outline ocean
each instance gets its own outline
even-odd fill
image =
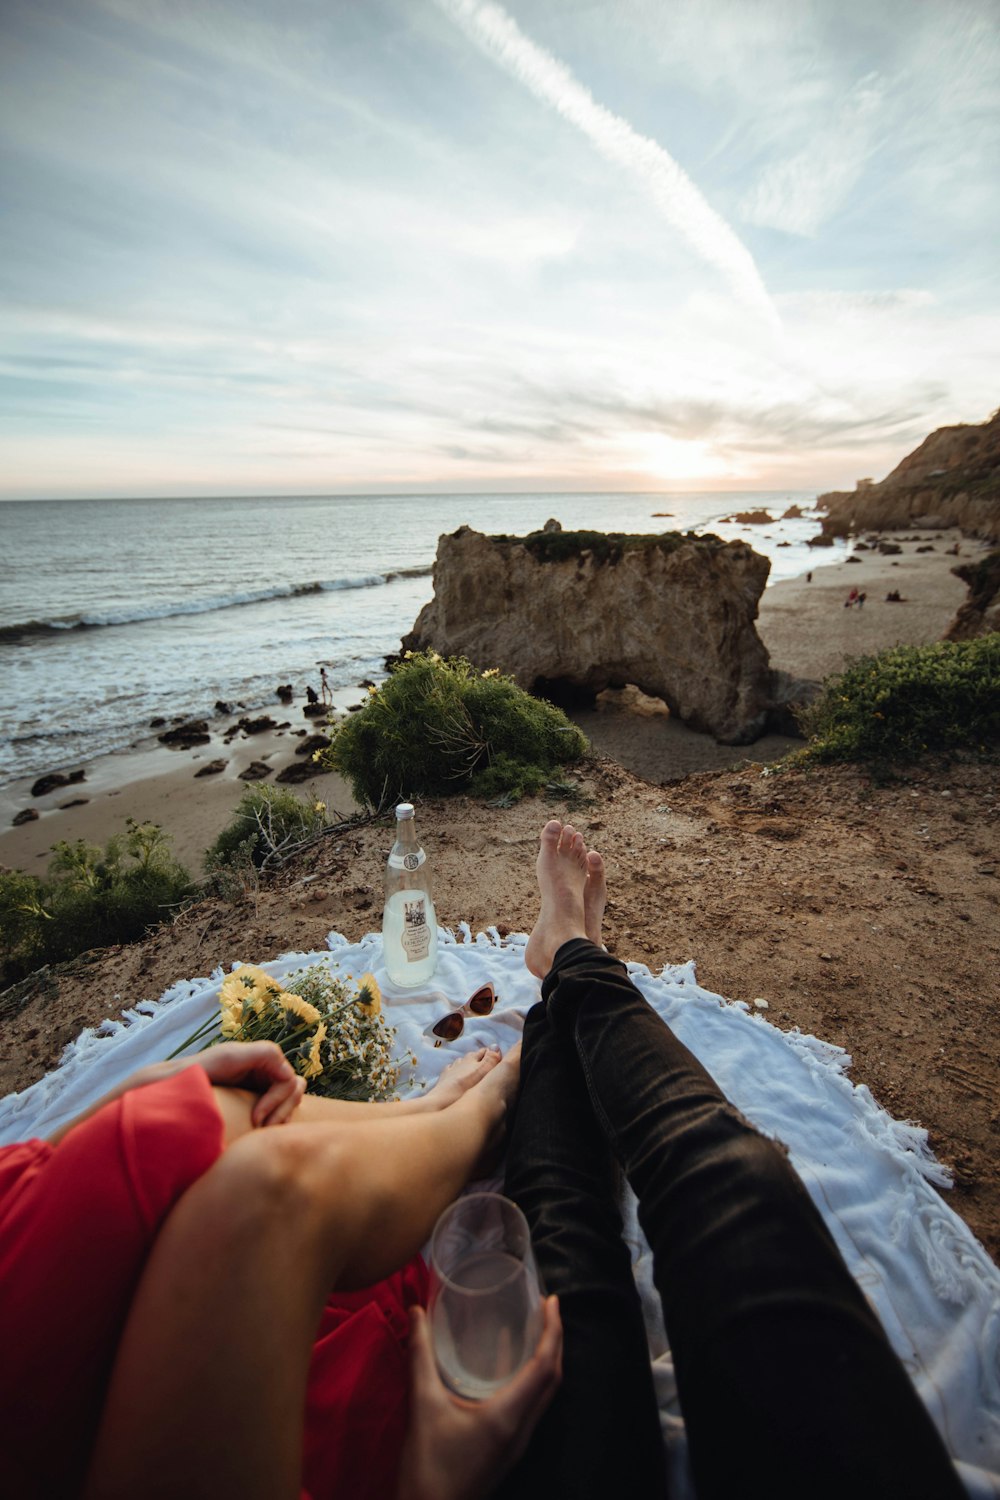
[[[0,784],[78,765],[108,752],[151,741],[153,716],[212,717],[217,699],[254,711],[275,706],[277,685],[290,682],[299,701],[324,664],[338,705],[359,701],[362,679],[381,680],[385,655],[394,652],[432,592],[431,575],[438,537],[466,523],[488,533],[524,534],[555,516],[565,528],[649,532],[673,529],[713,531],[727,539],[744,536],[772,559],[770,583],[840,559],[842,546],[811,553],[805,541],[817,531],[816,516],[743,528],[722,520],[737,510],[763,507],[777,517],[794,502],[810,507],[811,497],[786,491],[744,493],[451,495],[136,499],[0,503]]]

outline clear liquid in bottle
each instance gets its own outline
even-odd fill
[[[384,961],[389,980],[409,989],[424,984],[435,971],[437,955],[437,927],[426,854],[417,841],[413,818],[413,804],[403,803],[396,808],[397,825],[396,839],[387,861],[386,894],[382,928]]]

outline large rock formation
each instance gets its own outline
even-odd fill
[[[960,526],[965,533],[993,540],[1000,540],[1000,409],[981,425],[955,425],[936,430],[880,483],[862,480],[854,492],[831,492],[818,497],[817,506],[827,512],[821,526],[825,536],[847,536],[852,530]]]
[[[966,640],[1000,630],[1000,551],[993,551],[976,562],[953,568],[952,573],[968,585],[969,593],[965,603],[961,606],[944,635],[946,640]]]
[[[587,532],[537,532],[525,537],[489,537],[466,527],[440,538],[434,572],[434,595],[403,642],[403,650],[434,649],[444,655],[463,655],[480,668],[500,667],[528,690],[564,701],[632,683],[648,694],[664,699],[674,715],[725,743],[748,743],[764,731],[769,703],[768,655],[753,625],[771,563],[745,544],[676,533],[636,538]]]

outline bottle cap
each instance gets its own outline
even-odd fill
[[[405,802],[396,806],[396,817],[398,821],[412,819],[414,815],[414,808],[413,803]]]

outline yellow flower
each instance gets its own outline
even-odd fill
[[[220,1027],[223,1037],[231,1039],[239,1034],[242,1026],[242,1004],[232,1005],[220,1003],[221,1014]]]
[[[498,677],[500,673],[498,668],[486,669],[481,674],[482,679],[488,679]]]
[[[322,1072],[322,1064],[320,1054],[321,1043],[325,1040],[327,1031],[326,1024],[322,1022],[318,1025],[311,1041],[308,1060],[302,1071],[302,1076],[308,1079],[315,1077]]]
[[[365,1016],[373,1018],[381,1013],[381,996],[379,988],[373,975],[369,973],[364,975],[360,983],[355,1002],[357,1009]]]
[[[313,811],[318,814],[326,811],[326,803],[322,801],[316,801],[313,807]]]
[[[299,995],[289,992],[279,991],[274,998],[281,1007],[309,1024],[314,1024],[320,1021],[320,1013],[315,1006],[304,1000]]]
[[[261,1013],[268,1001],[280,993],[280,985],[268,974],[254,965],[241,965],[225,978],[220,989],[220,1005],[232,1010],[237,1005],[241,1008],[244,1003],[250,1003],[257,1014]]]
[[[369,695],[373,696],[377,695],[378,689],[373,685],[369,685],[367,690]]]

